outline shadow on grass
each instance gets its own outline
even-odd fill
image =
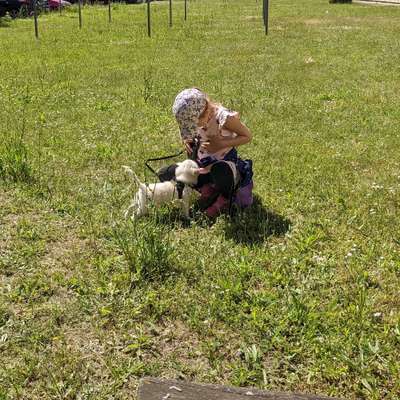
[[[251,245],[255,245],[263,243],[271,236],[282,236],[290,229],[291,221],[288,219],[268,209],[262,204],[261,200],[258,196],[254,196],[254,201],[252,206],[244,210],[234,212],[232,216],[226,218],[224,225],[224,230],[226,238],[231,239],[238,243]],[[215,222],[215,220],[211,220],[206,217],[203,212],[199,210],[195,203],[190,220],[184,217],[180,210],[168,208],[157,212],[154,220],[156,224],[166,225],[172,228],[189,228],[195,224],[200,227],[207,228],[211,227]]]
[[[282,236],[290,229],[291,221],[288,219],[264,207],[259,197],[255,195],[253,204],[251,207],[235,214],[231,218],[227,220],[225,227],[225,233],[226,237],[231,239],[238,243],[244,244],[255,245],[263,243],[269,236]]]
[[[175,228],[190,228],[191,224],[191,220],[184,216],[179,208],[166,206],[164,208],[157,210],[157,212],[152,215],[153,220],[156,225],[165,225],[172,229]]]

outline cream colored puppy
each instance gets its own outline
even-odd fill
[[[164,182],[145,184],[141,182],[132,169],[127,166],[123,166],[124,170],[131,176],[138,185],[138,189],[131,204],[125,213],[126,219],[131,213],[133,218],[140,217],[148,213],[149,205],[151,203],[157,207],[175,200],[179,200],[184,216],[189,217],[189,212],[191,195],[193,190],[192,186],[197,185],[198,175],[209,172],[199,167],[196,162],[188,159],[182,162],[178,163],[175,173],[175,180],[168,181]],[[184,186],[181,199],[179,199],[178,191],[176,185],[177,182],[182,182]]]

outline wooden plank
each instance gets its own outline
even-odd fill
[[[364,4],[381,5],[391,5],[393,6],[400,5],[400,0],[353,0],[354,3]]]
[[[171,380],[164,380],[149,377],[141,379],[138,391],[138,400],[330,400],[334,398],[304,394],[286,393],[273,393],[250,388],[239,388],[211,385],[197,384]]]
[[[400,4],[400,0],[364,0],[364,1],[376,3],[380,3],[384,4],[382,3],[389,4]]]

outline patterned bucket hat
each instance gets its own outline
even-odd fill
[[[189,88],[191,89],[186,89],[179,93],[176,98],[172,110],[179,126],[182,139],[189,139],[195,137],[197,130],[197,123],[200,116],[205,109],[207,104],[207,97],[203,92],[196,88]]]

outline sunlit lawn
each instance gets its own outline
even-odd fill
[[[147,375],[175,378],[198,382],[257,387],[269,390],[317,393],[351,399],[398,399],[400,395],[400,220],[400,159],[399,155],[400,85],[400,8],[329,4],[327,0],[271,1],[269,34],[266,38],[261,18],[261,0],[189,0],[189,20],[183,22],[183,1],[174,0],[174,25],[168,28],[168,2],[152,2],[153,19],[152,38],[147,37],[145,5],[114,4],[109,25],[107,6],[83,7],[83,29],[79,30],[77,9],[39,16],[39,41],[35,40],[32,19],[1,20],[0,29],[0,399],[133,399],[140,377]],[[197,215],[189,225],[181,221],[173,210],[163,210],[133,224],[122,218],[135,190],[120,166],[130,164],[141,178],[153,179],[143,165],[146,158],[173,153],[180,149],[178,130],[170,109],[176,94],[187,86],[197,86],[228,107],[238,111],[255,136],[252,143],[239,149],[242,156],[254,160],[256,205],[233,219],[221,217],[212,225]]]

